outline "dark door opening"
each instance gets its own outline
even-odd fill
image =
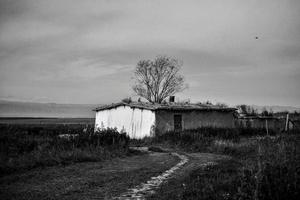
[[[182,115],[174,115],[174,131],[181,131],[182,129]]]

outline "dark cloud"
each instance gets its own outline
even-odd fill
[[[22,16],[24,13],[26,9],[26,5],[21,1],[2,0],[0,2],[0,27],[2,23],[10,19],[18,16]]]

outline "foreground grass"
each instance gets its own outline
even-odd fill
[[[230,199],[229,194],[235,191],[231,191],[237,186],[237,181],[235,180],[237,172],[237,168],[240,167],[240,163],[229,160],[220,161],[219,165],[211,166],[204,169],[197,169],[192,172],[181,179],[172,179],[166,183],[160,188],[156,194],[148,198],[150,199]]]
[[[66,165],[79,162],[98,162],[117,157],[122,157],[132,154],[128,148],[129,138],[126,134],[117,132],[115,129],[109,129],[99,132],[94,133],[92,128],[89,129],[76,126],[65,126],[43,127],[43,129],[29,126],[9,125],[0,125],[0,177],[3,176],[20,171],[25,171],[39,167],[43,167],[59,165]]]
[[[179,179],[174,178],[162,186],[158,193],[150,197],[150,199],[273,199],[298,199],[300,188],[300,174],[299,170],[300,164],[299,152],[300,144],[300,139],[299,135],[281,135],[283,136],[242,138],[238,141],[216,139],[207,147],[206,151],[221,154],[230,155],[233,159],[222,161],[217,165],[202,169],[197,169],[184,177]]]
[[[167,153],[155,153],[163,156],[153,157],[144,155],[129,157],[123,159],[115,158],[128,155],[128,144],[126,139],[110,133],[104,137],[94,137],[87,132],[72,139],[59,139],[56,132],[41,135],[34,130],[18,132],[14,135],[1,135],[1,162],[2,178],[0,175],[0,199],[75,199],[110,198],[161,173],[178,162]],[[232,135],[229,129],[210,129],[199,130],[203,133],[191,132],[175,135],[171,133],[150,140],[146,139],[142,141],[131,141],[133,145],[151,145],[151,150],[162,151],[157,146],[176,149],[188,152],[206,152],[230,156],[232,160],[223,160],[217,165],[203,169],[199,168],[193,168],[182,176],[175,177],[163,185],[160,191],[148,198],[153,199],[270,199],[298,199],[299,194],[300,160],[299,156],[300,140],[299,134],[290,135],[256,136],[248,137],[251,131],[247,130],[245,136],[235,131]]]
[[[47,167],[43,169],[38,168],[22,173],[16,173],[0,178],[0,199],[34,199],[38,200],[49,199],[110,199],[145,181],[150,179],[150,177],[158,175],[175,165],[178,161],[178,158],[172,156],[168,153],[153,153],[151,154],[146,154],[133,156],[125,158],[116,158],[102,162],[81,163],[65,166],[59,166]]]

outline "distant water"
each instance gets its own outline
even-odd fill
[[[80,125],[78,124],[87,125],[94,125],[95,121],[95,118],[32,118],[20,117],[16,118],[12,117],[0,117],[0,124],[20,124],[24,125],[25,124],[29,125],[32,124],[37,125],[62,124],[66,125],[73,124]]]
[[[0,100],[0,117],[46,117],[69,118],[95,118],[95,113],[93,109],[101,105],[89,104],[67,104],[45,103],[34,103],[24,102],[8,101]],[[287,111],[292,112],[296,111],[300,112],[300,108],[289,106],[262,106],[252,105],[259,113],[265,108],[268,110],[273,110],[274,112]]]
[[[43,103],[38,103],[20,102],[4,101],[0,100],[0,117],[42,117],[47,118],[51,117],[58,118],[95,118],[95,112],[92,110],[99,105],[85,104],[65,104]]]

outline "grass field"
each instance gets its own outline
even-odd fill
[[[65,165],[80,162],[97,162],[116,157],[130,155],[129,146],[129,137],[124,133],[120,133],[114,129],[109,129],[99,132],[94,132],[93,126],[90,126],[78,124],[22,124],[0,124],[0,177],[12,173],[40,167],[59,165]]]
[[[103,162],[90,162],[76,163],[72,165],[47,167],[43,168],[38,168],[22,173],[16,173],[0,178],[0,200],[13,199],[31,199],[35,200],[52,199],[68,199],[72,200],[77,199],[110,199],[115,196],[117,196],[124,192],[129,188],[138,185],[153,176],[156,176],[175,165],[179,160],[167,153],[156,153],[154,154],[144,154],[121,158],[116,158],[111,160],[107,160]]]
[[[110,130],[100,136],[93,136],[93,124],[75,123],[81,119],[34,119],[20,119],[7,119],[15,122],[0,124],[0,199],[66,199],[109,198],[145,181],[152,176],[160,173],[174,165],[178,161],[162,150],[156,158],[129,150],[129,145],[148,146],[153,150],[167,149],[184,153],[191,153],[204,152],[223,155],[231,158],[220,161],[217,165],[205,168],[197,167],[181,176],[175,177],[162,185],[149,199],[260,199],[298,199],[300,188],[300,136],[299,132],[265,134],[264,130],[247,129],[243,130],[206,128],[186,131],[181,133],[170,133],[152,138],[146,138],[142,140],[129,140],[122,136],[114,130]],[[19,120],[28,120],[23,125]],[[44,123],[36,123],[40,120],[44,120]],[[60,138],[63,133],[67,138]]]
[[[0,124],[0,199],[91,199],[95,198],[100,199],[110,198],[119,195],[124,192],[129,188],[144,182],[153,176],[157,176],[177,163],[178,159],[170,154],[162,152],[158,153],[147,154],[128,149],[129,142],[127,136],[123,135],[112,129],[101,132],[100,136],[94,135],[93,126],[88,126],[84,124],[66,124],[56,123],[34,124],[35,119],[29,123],[23,124]],[[58,136],[67,134],[67,138]],[[50,119],[46,119],[48,123]]]
[[[202,141],[195,141],[189,144],[175,144],[169,141],[163,143],[164,147],[169,145],[174,148],[197,152],[199,148],[203,152],[207,152],[231,156],[231,159],[219,162],[217,165],[205,168],[199,168],[180,178],[175,178],[169,181],[162,186],[157,193],[148,199],[245,199],[251,199],[255,200],[262,199],[266,200],[295,199],[299,199],[300,183],[300,136],[298,132],[290,135],[285,134],[272,136],[257,136],[236,138],[232,140],[216,138],[212,139],[202,139]],[[203,147],[196,148],[196,146],[203,145]],[[189,148],[192,143],[193,148]]]

